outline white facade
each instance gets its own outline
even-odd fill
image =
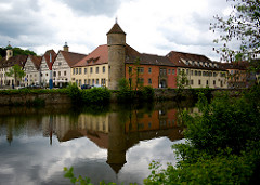
[[[29,56],[27,59],[27,61],[24,67],[24,72],[25,70],[26,75],[23,80],[23,81],[26,87],[27,86],[28,86],[32,84],[40,84],[40,72],[32,61],[31,57]]]
[[[42,59],[40,67],[40,72],[41,76],[40,74],[41,81],[41,85],[42,83],[43,87],[47,87],[49,86],[50,74],[51,72],[47,63],[47,61],[45,61],[45,57],[42,57]]]
[[[61,52],[58,52],[57,56],[56,57],[55,61],[52,67],[53,71],[53,83],[54,83],[56,87],[57,85],[61,87],[62,85],[62,84],[66,83],[70,81],[70,68]]]

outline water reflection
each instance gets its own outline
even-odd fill
[[[82,142],[74,138],[86,138],[97,147],[94,155],[95,163],[87,163],[95,172],[88,173],[100,173],[104,174],[108,173],[102,162],[102,167],[98,167],[98,154],[102,158],[104,148],[107,152],[105,161],[116,174],[132,159],[127,159],[127,155],[132,156],[129,149],[142,145],[139,143],[146,142],[149,146],[149,140],[154,143],[159,142],[151,139],[166,137],[171,141],[181,140],[183,136],[182,134],[183,128],[178,122],[179,112],[183,109],[184,105],[177,105],[174,103],[160,103],[162,104],[150,105],[142,107],[120,107],[113,105],[106,107],[101,107],[94,109],[88,107],[78,108],[66,106],[59,107],[59,106],[39,108],[19,108],[3,107],[0,111],[0,136],[5,136],[7,143],[11,146],[15,143],[21,142],[21,136],[35,139],[36,148],[43,153],[50,154],[61,158],[64,154],[54,155],[54,148],[39,148],[46,143],[47,137],[49,141],[49,146],[55,147],[60,150],[63,147],[69,147],[65,150],[70,153],[65,161],[74,157],[78,161],[82,160],[85,151],[90,157],[90,144],[87,144],[88,148],[81,148],[76,145],[82,146]],[[18,144],[14,144],[13,155],[9,160],[19,160],[19,155]],[[8,156],[8,149],[0,142],[1,151],[0,158]],[[92,180],[98,182],[102,176],[104,180],[112,181],[119,180],[109,177],[107,179],[105,175],[96,177],[93,175]],[[128,182],[127,178],[122,175],[121,182]],[[145,177],[137,177],[132,177],[138,182]],[[49,183],[43,184],[52,184],[55,180],[50,176]],[[40,155],[36,153],[34,157],[41,161]],[[130,174],[135,172],[132,172],[123,170],[122,174],[126,173]],[[8,184],[16,184],[9,179],[7,179]],[[49,156],[49,160],[57,160],[62,161],[62,159],[53,159]],[[46,138],[39,142],[39,136]],[[6,176],[0,170],[0,177]],[[34,142],[26,139],[24,143]],[[72,153],[77,153],[81,155],[73,156]],[[165,150],[164,145],[160,144],[162,149]],[[143,154],[148,149],[143,148]],[[50,168],[44,165],[40,168]],[[43,181],[37,181],[40,185]],[[160,142],[165,142],[163,138]],[[71,142],[67,145],[63,145],[69,142]],[[129,182],[133,182],[130,178]]]

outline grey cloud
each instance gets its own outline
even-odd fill
[[[72,0],[60,0],[65,3],[78,14],[87,15],[102,15],[113,16],[116,11],[119,7],[120,3],[120,0]]]

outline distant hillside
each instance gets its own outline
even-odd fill
[[[36,55],[34,56],[38,55],[33,51],[28,50],[24,50],[20,48],[14,48],[12,49],[13,51],[14,56],[19,55]],[[0,48],[0,56],[4,57],[6,54],[6,48]]]

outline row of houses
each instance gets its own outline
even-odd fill
[[[244,62],[233,64],[225,64],[218,62],[213,62],[207,57],[203,55],[171,51],[166,56],[161,56],[154,54],[147,54],[138,52],[126,43],[126,34],[117,23],[107,32],[107,43],[99,46],[89,54],[82,54],[70,52],[66,42],[62,50],[58,51],[57,53],[53,50],[46,51],[42,56],[25,56],[21,55],[13,56],[12,48],[10,44],[7,48],[5,57],[0,61],[0,73],[1,87],[6,86],[11,86],[14,82],[14,78],[6,76],[5,72],[10,70],[11,67],[16,64],[22,67],[27,75],[22,79],[18,80],[17,86],[29,86],[33,84],[38,84],[44,87],[48,87],[51,78],[55,87],[65,87],[70,82],[77,83],[79,87],[83,84],[94,85],[100,87],[106,87],[112,90],[118,90],[118,80],[125,77],[132,88],[138,88],[138,85],[149,86],[156,88],[177,88],[177,78],[182,72],[186,77],[186,87],[193,88],[232,88],[236,87],[243,88],[248,86],[246,78],[248,63]],[[240,74],[236,76],[232,74]]]

